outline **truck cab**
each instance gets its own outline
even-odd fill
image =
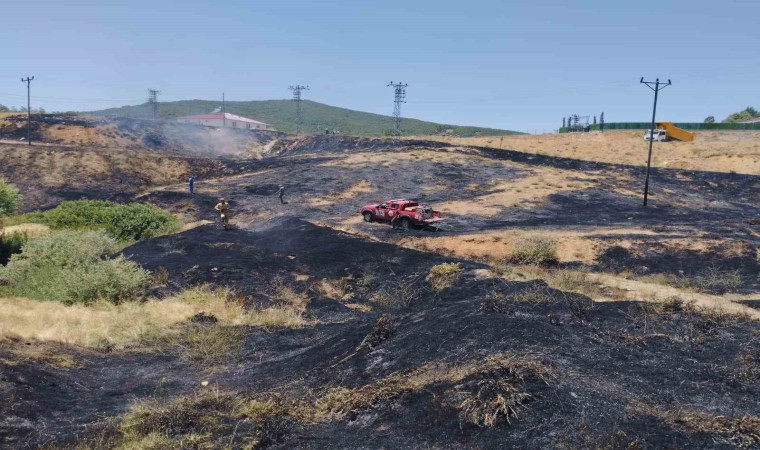
[[[655,129],[653,137],[652,136],[652,129],[647,129],[644,135],[644,141],[654,140],[656,142],[663,142],[667,140],[667,134],[666,130],[662,129]]]

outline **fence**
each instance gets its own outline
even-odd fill
[[[760,123],[674,123],[675,126],[686,130],[753,130],[760,131]],[[604,124],[604,130],[625,130],[627,129],[638,130],[650,129],[651,122],[639,122],[617,123],[613,122]],[[589,125],[590,131],[595,131],[600,130],[600,124]],[[566,128],[561,128],[560,133],[568,132]]]

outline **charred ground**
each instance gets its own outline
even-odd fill
[[[0,350],[0,389],[10,401],[1,407],[0,442],[10,447],[122,444],[134,429],[143,437],[155,433],[182,445],[299,447],[568,448],[756,447],[760,442],[757,404],[760,397],[760,330],[753,307],[758,291],[758,176],[660,169],[653,171],[652,208],[642,209],[638,195],[643,168],[436,143],[319,136],[278,139],[260,159],[234,159],[235,171],[201,175],[193,198],[180,183],[146,188],[132,199],[153,203],[193,220],[214,218],[210,211],[218,196],[229,197],[238,229],[226,232],[213,224],[137,243],[122,252],[151,271],[166,273],[166,281],[150,294],[161,297],[198,284],[229,288],[246,308],[262,308],[284,301],[272,292],[285,290],[305,302],[304,325],[294,328],[226,326],[205,315],[176,326],[180,334],[189,329],[235,336],[228,352],[192,359],[184,346],[158,346],[149,340],[126,350],[95,350],[57,344],[5,339]],[[559,263],[552,271],[583,270],[637,286],[656,276],[699,277],[707,270],[739,271],[741,283],[729,297],[709,296],[732,311],[707,309],[684,300],[708,295],[678,288],[676,296],[657,303],[632,287],[625,299],[551,287],[545,281],[509,277],[514,268],[500,257],[518,240],[531,235],[551,236],[559,242]],[[358,209],[362,204],[406,196],[442,209],[450,219],[441,229],[397,232],[379,223],[361,224]],[[71,357],[65,368],[46,359],[22,358],[19,349],[32,346]],[[443,264],[454,268],[443,284],[433,282],[430,269]],[[284,183],[287,203],[281,206],[274,192]],[[5,176],[16,182],[20,174],[10,170]],[[138,416],[134,404],[150,406]]]

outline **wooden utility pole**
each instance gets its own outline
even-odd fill
[[[26,78],[27,79],[22,78],[21,81],[27,83],[27,97],[28,101],[27,110],[28,115],[27,126],[27,135],[28,145],[31,145],[31,120],[30,97],[30,84],[34,77],[35,76],[31,76]]]
[[[651,125],[648,138],[649,138],[649,146],[645,185],[643,201],[643,206],[647,207],[649,185],[650,171],[653,143],[654,139],[655,123],[656,110],[658,97],[658,92],[671,84],[670,78],[667,82],[668,83],[660,82],[658,77],[655,82],[646,82],[642,76],[640,83],[645,84],[654,91],[654,101]]]

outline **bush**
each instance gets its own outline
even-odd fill
[[[7,226],[0,231],[0,265],[7,264],[12,254],[20,253],[22,247],[29,238],[47,233],[49,229],[47,226],[39,224],[20,224],[22,225]]]
[[[558,262],[556,243],[551,239],[540,237],[532,237],[522,241],[518,241],[515,245],[511,257],[511,261],[517,264],[536,265],[546,265]]]
[[[67,304],[91,302],[101,298],[114,303],[134,298],[148,282],[150,275],[136,264],[121,257],[114,259],[106,259],[116,248],[116,242],[102,231],[61,231],[31,238],[22,249],[21,253],[12,256],[7,266],[0,268],[0,281],[8,285],[7,289],[11,295],[28,297],[39,300],[56,300]]]
[[[26,241],[26,236],[22,234],[8,234],[10,235],[0,234],[0,264],[5,265],[13,254],[20,253],[22,246]]]
[[[22,200],[22,197],[16,187],[12,184],[7,183],[0,177],[0,217],[14,214],[17,210]]]
[[[151,205],[138,204],[135,203],[127,205],[120,205],[114,208],[110,217],[110,222],[106,229],[110,235],[119,240],[137,239],[136,240],[152,237],[172,231],[177,228],[177,222],[174,217],[158,208]]]
[[[137,240],[152,237],[172,231],[177,228],[177,220],[169,214],[154,206],[135,203],[129,204],[119,204],[107,201],[82,200],[62,202],[59,206],[41,214],[41,222],[55,229],[105,229],[109,235],[118,240]]]

